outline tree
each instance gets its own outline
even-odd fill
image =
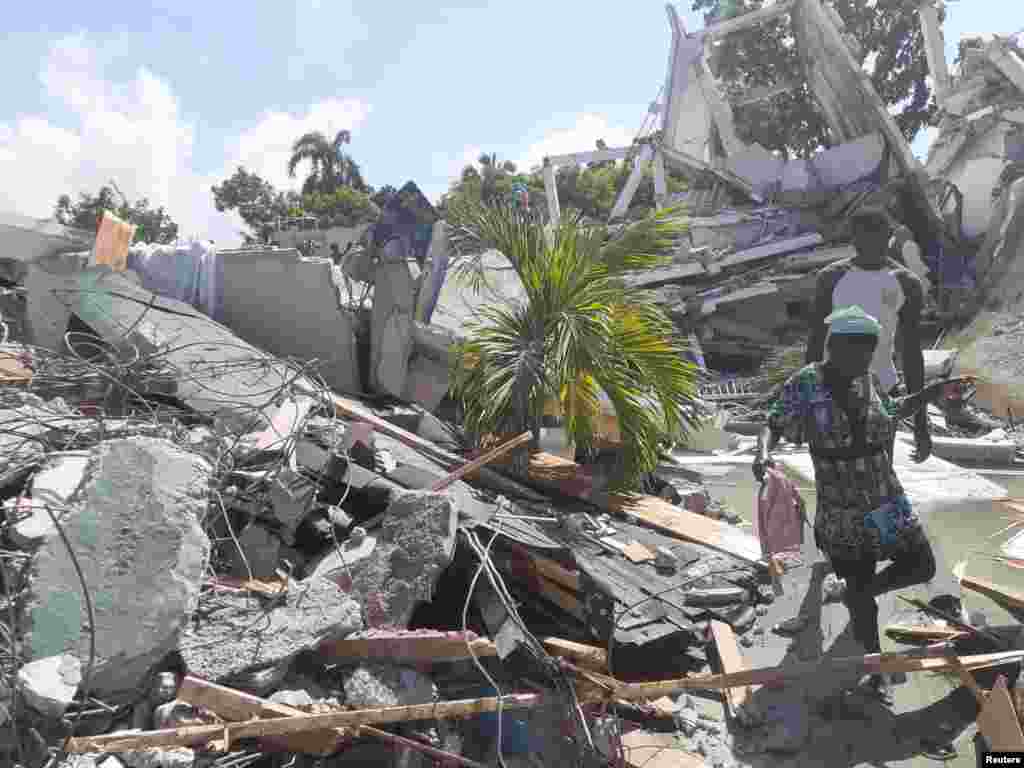
[[[284,193],[277,190],[268,182],[255,173],[251,173],[240,165],[233,175],[219,185],[215,185],[211,188],[216,209],[221,212],[236,210],[253,232],[245,234],[247,241],[267,242],[276,225],[278,219],[301,214],[301,201],[298,195],[292,192]]]
[[[716,49],[714,57],[718,75],[728,90],[741,94],[761,86],[769,87],[788,82],[801,84],[794,90],[778,95],[767,101],[739,106],[735,111],[737,131],[742,139],[749,142],[757,141],[770,150],[778,150],[785,156],[809,157],[820,146],[830,146],[827,125],[816,106],[795,46],[789,23],[783,19],[775,19],[726,37]],[[895,110],[894,119],[908,141],[912,141],[920,129],[932,121],[936,106],[926,78],[928,74],[923,37],[917,17],[918,0],[878,0],[874,4],[858,0],[834,0],[832,5],[845,24],[845,31],[858,41],[860,50],[854,53],[860,65],[873,59],[872,83],[884,103]],[[764,0],[693,0],[693,11],[706,10],[706,24],[761,8]]]
[[[530,209],[540,215],[548,209],[542,172],[539,168],[528,174],[518,173],[515,165],[509,162],[499,163],[495,155],[483,154],[478,161],[478,165],[466,166],[460,179],[442,199],[442,210],[459,201],[475,202],[490,205],[509,202],[515,184],[525,185],[529,191]],[[582,166],[572,165],[560,167],[555,175],[561,209],[579,211],[588,219],[603,221],[607,219],[632,169],[631,163],[608,160]],[[627,212],[628,220],[640,220],[655,210],[653,170],[648,166]],[[682,191],[687,186],[682,178],[669,173],[666,185],[670,194]],[[603,140],[597,140],[597,149],[608,149]]]
[[[137,226],[132,242],[144,242],[170,244],[177,240],[179,228],[163,207],[153,208],[147,198],[140,199],[133,205],[120,195],[115,199],[115,189],[104,184],[96,195],[80,193],[78,201],[74,203],[69,195],[61,195],[56,203],[54,216],[63,225],[95,232],[99,221],[104,211],[109,211],[123,220]]]
[[[336,226],[351,227],[376,220],[380,214],[380,209],[367,194],[348,187],[342,186],[331,192],[315,192],[304,194],[301,199],[301,204],[304,215],[317,216],[319,227],[324,228]]]
[[[360,192],[368,193],[372,191],[364,182],[358,164],[343,150],[344,146],[351,143],[351,133],[347,130],[340,130],[331,141],[322,132],[316,131],[307,133],[297,139],[292,148],[292,153],[287,165],[289,177],[294,178],[297,167],[304,162],[310,162],[310,172],[303,184],[302,191],[305,195],[312,192],[331,193],[341,186],[350,187]]]
[[[613,238],[604,226],[584,227],[578,216],[566,216],[549,236],[541,217],[506,205],[489,206],[463,201],[448,211],[456,252],[478,253],[495,248],[507,258],[525,290],[525,302],[483,307],[480,322],[469,325],[466,341],[457,346],[452,363],[453,394],[463,404],[467,431],[476,437],[533,431],[536,446],[545,405],[553,399],[560,403],[568,432],[581,449],[591,448],[597,435],[602,390],[613,403],[622,435],[621,473],[615,484],[627,488],[657,465],[662,439],[685,434],[696,413],[696,369],[686,358],[670,319],[641,291],[629,288],[621,278],[622,272],[660,265],[686,229],[674,211],[664,211],[626,229]],[[529,456],[523,450],[513,458],[518,471],[526,471]]]

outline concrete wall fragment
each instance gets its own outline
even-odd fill
[[[206,510],[206,496],[212,468],[203,458],[185,452],[170,442],[149,438],[130,438],[102,443],[92,450],[84,485],[72,498],[62,524],[88,586],[95,618],[96,660],[91,681],[93,692],[114,695],[137,691],[148,671],[176,647],[179,635],[198,597],[210,553],[210,544],[199,522]],[[81,660],[89,656],[88,614],[79,579],[63,540],[55,534],[45,539],[33,563],[25,611],[26,649],[31,658],[40,659],[70,652]]]
[[[225,251],[221,253],[224,266],[224,323],[245,340],[276,355],[319,361],[318,373],[338,392],[360,392],[361,388],[356,345],[356,319],[353,313],[339,305],[338,292],[332,282],[331,261],[301,258],[296,250],[286,249]]]

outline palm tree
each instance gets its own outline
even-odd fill
[[[296,169],[302,162],[309,161],[311,168],[302,188],[303,193],[319,192],[330,193],[343,186],[347,186],[362,192],[367,192],[368,188],[363,180],[359,166],[342,148],[351,142],[351,132],[343,129],[337,132],[332,140],[328,140],[324,133],[317,131],[306,133],[293,144],[291,156],[288,163],[288,175],[294,179]]]
[[[506,206],[487,206],[468,202],[455,205],[447,217],[456,253],[480,253],[492,248],[506,256],[525,290],[525,301],[515,305],[485,307],[452,358],[453,392],[464,408],[466,430],[475,437],[532,430],[536,446],[545,405],[554,398],[560,403],[568,432],[579,448],[590,448],[597,437],[601,392],[613,403],[623,441],[620,487],[630,486],[658,464],[661,442],[667,437],[683,437],[697,417],[697,373],[670,319],[641,291],[629,288],[622,273],[664,263],[663,255],[674,246],[687,227],[675,211],[665,210],[613,234],[604,226],[584,227],[575,213],[548,230],[538,216]],[[529,453],[521,451],[513,458],[517,471],[526,472]]]

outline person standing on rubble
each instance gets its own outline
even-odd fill
[[[836,577],[846,581],[842,599],[850,613],[853,635],[869,654],[880,652],[877,596],[932,580],[937,567],[932,548],[895,472],[888,454],[899,421],[915,413],[949,381],[940,381],[907,397],[891,400],[870,369],[884,326],[857,305],[836,311],[825,318],[827,360],[806,365],[784,384],[780,397],[770,408],[767,425],[760,438],[753,471],[761,482],[772,463],[770,451],[781,438],[798,445],[807,442],[814,467],[817,501],[814,534],[817,547],[830,559]],[[876,674],[863,682],[887,699],[888,680]],[[878,561],[892,561],[884,570],[876,573]]]
[[[877,376],[885,395],[893,399],[900,393],[900,377],[894,363],[894,345],[897,337],[901,343],[906,392],[917,392],[924,387],[924,362],[920,337],[920,323],[925,297],[924,285],[916,274],[889,257],[890,219],[882,208],[865,207],[857,211],[851,219],[856,255],[825,268],[817,275],[816,292],[805,362],[810,364],[824,359],[826,332],[825,318],[836,310],[856,305],[879,321],[881,328],[871,365],[871,372]],[[932,444],[927,408],[923,408],[916,412],[914,428],[915,444],[914,461],[923,463],[932,453]],[[895,433],[888,454],[891,461],[894,451]]]

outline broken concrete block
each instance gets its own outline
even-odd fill
[[[120,753],[119,757],[127,768],[191,768],[195,764],[196,756],[193,750],[186,748],[174,748],[172,749],[164,749],[148,750]]]
[[[58,718],[62,716],[74,698],[82,679],[80,661],[74,656],[66,654],[36,660],[25,665],[17,672],[18,687],[26,704],[44,716]]]
[[[315,646],[325,640],[341,639],[363,627],[360,605],[334,583],[317,576],[301,581],[292,581],[284,596],[274,597],[268,602],[242,591],[217,590],[205,604],[201,599],[197,617],[182,634],[179,649],[190,674],[212,681],[227,681],[250,670],[272,667],[280,670],[298,652]]]
[[[315,703],[314,699],[306,690],[284,690],[273,693],[268,699],[272,702],[296,708],[310,707]]]
[[[400,398],[403,394],[407,364],[412,344],[412,326],[415,301],[415,283],[404,258],[396,261],[384,261],[376,266],[374,299],[371,316],[371,384],[376,391],[386,392]]]
[[[377,537],[364,537],[360,539],[353,537],[326,552],[315,566],[311,570],[313,575],[329,579],[339,584],[347,581],[348,574],[355,565],[370,557],[377,548]]]
[[[437,699],[438,691],[432,680],[414,669],[406,667],[375,665],[362,665],[344,675],[343,682],[347,705],[356,709],[414,705],[433,702]]]
[[[231,541],[231,575],[236,577],[262,579],[274,577],[280,562],[281,541],[279,537],[266,529],[262,524],[251,523],[238,536],[238,547]]]
[[[453,557],[457,524],[457,511],[449,495],[422,491],[409,491],[394,498],[388,508],[373,552],[346,567],[334,568],[330,577],[364,603],[368,625],[375,628],[406,627],[417,604],[432,599],[434,585]],[[322,563],[317,572],[324,572]]]
[[[91,450],[85,481],[70,501],[62,524],[88,585],[95,615],[96,657],[90,688],[101,695],[136,691],[151,667],[176,647],[180,631],[200,592],[211,546],[199,522],[206,510],[211,464],[165,440],[138,437],[105,442]],[[43,658],[69,652],[86,659],[89,645],[88,618],[76,570],[61,537],[54,535],[41,545],[32,566],[25,609],[27,650],[31,658]]]
[[[270,498],[275,518],[284,526],[283,536],[286,543],[293,544],[296,528],[309,513],[316,498],[316,486],[303,476],[289,469],[283,469],[275,478],[270,487]]]
[[[11,527],[9,531],[13,544],[24,549],[35,548],[48,538],[58,534],[46,505],[50,507],[59,520],[73,495],[77,492],[84,478],[89,458],[89,452],[50,453],[46,458],[43,468],[33,477],[30,493],[31,499],[27,500],[30,514]]]

